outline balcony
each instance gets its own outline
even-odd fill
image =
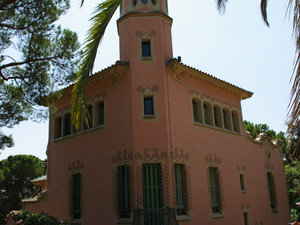
[[[153,209],[145,209],[137,208],[134,212],[133,217],[133,221],[132,225],[178,225],[177,221],[176,220],[175,209],[173,208],[165,207],[167,208]]]

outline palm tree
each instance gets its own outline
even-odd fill
[[[82,59],[79,70],[77,73],[76,83],[73,89],[72,110],[72,116],[73,122],[76,128],[80,127],[82,115],[87,124],[87,110],[85,96],[88,82],[88,78],[92,73],[97,50],[104,34],[107,26],[122,0],[106,0],[98,4],[91,19],[92,25],[88,32],[88,36],[84,44]],[[300,37],[300,4],[299,0],[289,0],[287,11],[287,15],[293,16],[293,32],[295,40],[296,49],[295,50],[296,55],[295,59],[294,70],[291,80],[293,80],[293,84],[291,92],[288,115],[288,132],[290,132],[293,127],[300,127],[300,122],[299,118],[300,112]],[[269,26],[267,14],[267,6],[268,0],[261,0],[261,12],[262,18],[266,25]],[[224,12],[227,0],[216,0],[218,10],[220,13]],[[83,0],[81,6],[85,1]]]

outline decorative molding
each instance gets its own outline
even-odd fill
[[[174,151],[175,152],[171,152],[169,153],[171,160],[172,158],[174,162],[175,160],[175,164],[177,162],[184,162],[189,160],[189,154],[184,152],[184,149],[179,149],[175,148]]]
[[[131,152],[127,152],[127,150],[122,150],[124,151],[118,151],[117,155],[112,157],[112,163],[115,164],[119,164],[117,165],[124,164],[129,164],[133,158],[133,153]]]
[[[137,86],[137,89],[138,93],[142,94],[143,93],[147,90],[147,89],[154,93],[159,91],[159,86],[157,85],[153,85],[151,89],[150,87],[143,88],[143,86],[139,86],[141,85]]]
[[[152,37],[156,35],[156,32],[153,30],[152,29],[149,33],[147,32],[142,33],[141,31],[137,31],[136,34],[137,37],[142,38],[145,36],[147,36]]]
[[[140,152],[135,153],[135,159],[139,161],[146,162],[159,162],[163,161],[168,157],[168,153],[165,151],[161,151],[157,148],[153,148],[152,150],[147,149],[149,148],[145,148]]]
[[[218,155],[214,154],[213,156],[213,154],[209,154],[209,156],[207,156],[206,155],[205,160],[208,165],[208,167],[218,167],[221,163],[221,159],[216,156]]]
[[[246,167],[244,166],[239,166],[238,164],[237,168],[238,172],[242,174],[246,172]]]
[[[69,164],[69,171],[73,172],[74,171],[81,171],[83,169],[84,165],[85,164],[81,163],[78,159],[77,161],[73,161],[71,164],[70,166]]]
[[[250,208],[250,204],[249,203],[245,204],[243,203],[241,204],[241,208],[244,212],[248,212]]]

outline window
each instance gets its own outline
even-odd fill
[[[150,40],[146,40],[142,41],[142,57],[151,57],[151,47]]]
[[[88,129],[93,127],[93,109],[92,105],[88,105],[87,112],[87,121],[84,122],[83,125],[84,130]]]
[[[61,117],[57,117],[56,119],[55,117],[54,126],[54,138],[58,138],[62,136],[62,119]]]
[[[128,165],[126,165],[118,167],[118,174],[119,194],[119,202],[120,218],[129,218],[130,216],[130,169]]]
[[[211,107],[210,103],[206,102],[207,103],[203,103],[204,119],[205,124],[210,125],[212,125],[212,116]]]
[[[198,114],[197,103],[195,100],[192,100],[193,110],[193,114],[194,120],[195,122],[199,122]]]
[[[244,225],[249,225],[249,219],[248,212],[245,212],[243,213]]]
[[[136,6],[137,2],[137,0],[131,0],[133,1],[133,5]]]
[[[184,169],[184,165],[176,164],[174,165],[175,181],[175,185],[176,201],[176,205],[177,215],[186,215],[186,199],[185,182]]]
[[[71,133],[71,115],[72,114],[68,113],[64,116],[64,136],[70,135]]]
[[[233,130],[237,132],[240,132],[239,120],[238,113],[236,112],[232,112],[232,116],[233,126]]]
[[[216,106],[213,107],[214,113],[214,118],[215,126],[220,128],[222,127],[221,123],[222,125],[221,120],[221,111],[220,107]]]
[[[144,99],[144,115],[152,115],[154,114],[153,105],[153,96],[145,96]]]
[[[268,188],[269,192],[270,204],[271,208],[273,211],[276,210],[277,206],[276,205],[276,201],[275,194],[274,185],[273,176],[271,172],[268,172],[267,174]]]
[[[147,0],[142,0],[142,4],[145,4],[143,5],[147,4]]]
[[[225,129],[231,130],[231,126],[230,113],[228,109],[226,108],[223,109],[223,113],[224,125]]]
[[[152,4],[155,5],[157,4],[157,0],[152,0]]]
[[[80,219],[81,217],[81,174],[73,174],[72,181],[72,215],[73,219]]]
[[[102,100],[98,105],[98,125],[104,125],[104,103]]]
[[[211,197],[211,202],[212,212],[215,213],[221,213],[220,192],[218,174],[218,169],[214,167],[210,167],[209,170],[210,187]]]
[[[240,187],[242,192],[246,192],[245,184],[244,175],[245,174],[240,174]]]

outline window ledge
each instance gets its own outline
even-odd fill
[[[224,214],[220,213],[212,213],[212,218],[215,219],[219,219],[224,218]]]
[[[193,122],[193,123],[195,126],[202,127],[215,130],[226,133],[234,134],[235,135],[239,135],[240,137],[241,133],[240,132],[234,131],[229,129],[218,127],[208,124],[204,124],[200,122],[194,121]]]
[[[187,215],[177,215],[176,218],[176,220],[181,222],[184,221],[190,221],[192,219],[191,216]]]
[[[72,225],[81,225],[82,221],[81,219],[71,219],[69,224]]]
[[[146,114],[142,117],[145,119],[151,119],[155,118],[155,115],[153,114]]]
[[[145,56],[140,58],[142,59],[140,60],[147,61],[151,61],[152,59],[152,57],[150,56]]]
[[[272,211],[270,212],[274,213],[278,213],[280,211],[276,208],[270,210]]]
[[[99,125],[95,127],[86,129],[84,130],[79,131],[75,133],[60,137],[55,138],[54,137],[53,142],[58,142],[73,138],[78,137],[82,135],[84,135],[101,130],[105,128],[105,124],[103,125]]]
[[[247,191],[245,190],[241,190],[242,195],[243,194],[247,194]]]

